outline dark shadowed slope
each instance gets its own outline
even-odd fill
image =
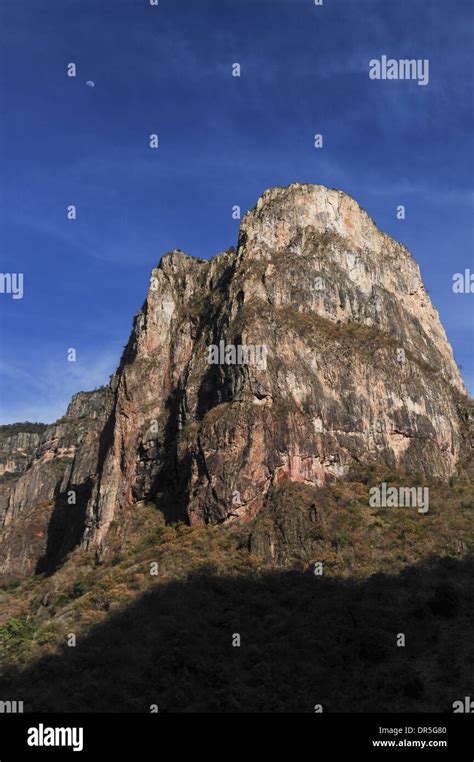
[[[22,672],[11,668],[2,679],[0,699],[23,699],[26,711],[150,711],[150,705],[158,704],[161,712],[213,711],[313,712],[315,704],[322,704],[325,711],[452,711],[453,701],[472,694],[474,653],[472,637],[474,615],[472,585],[474,560],[457,561],[446,559],[431,559],[396,576],[378,574],[364,582],[319,578],[308,572],[272,572],[253,576],[221,577],[203,569],[183,581],[160,585],[121,613],[98,625],[73,648],[65,647],[60,654],[44,658]],[[406,647],[396,647],[397,635],[405,633]],[[241,647],[231,646],[234,635],[241,634]]]

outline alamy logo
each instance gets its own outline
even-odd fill
[[[45,727],[42,723],[37,727],[29,727],[28,732],[27,745],[35,747],[45,746],[50,747],[56,746],[63,747],[65,746],[72,747],[73,751],[83,751],[83,728],[70,727],[62,728]]]
[[[11,294],[13,299],[23,299],[23,273],[0,273],[0,293],[5,294]]]
[[[0,714],[5,713],[23,713],[24,709],[23,708],[23,701],[19,701],[13,700],[15,701],[0,701]]]
[[[266,370],[267,364],[267,349],[266,345],[239,345],[225,344],[224,340],[220,340],[219,345],[211,345],[207,347],[208,355],[208,364],[247,365],[254,365],[260,370]]]
[[[417,507],[418,513],[423,514],[427,513],[429,509],[429,487],[388,487],[386,482],[380,485],[369,489],[369,507]]]
[[[429,59],[388,59],[386,55],[382,55],[380,59],[371,59],[369,63],[369,76],[371,79],[384,80],[417,80],[419,85],[426,86],[429,82]]]
[[[463,273],[455,273],[452,277],[453,282],[452,289],[454,293],[474,293],[474,275],[468,267]]]
[[[472,700],[467,695],[464,700],[460,700],[454,701],[452,706],[453,710],[453,713],[474,713],[474,700]]]

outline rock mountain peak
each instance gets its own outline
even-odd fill
[[[54,567],[77,544],[105,552],[109,529],[138,504],[153,504],[167,522],[218,524],[234,520],[267,521],[270,493],[284,481],[317,489],[348,477],[354,467],[376,465],[443,480],[450,478],[470,454],[469,421],[471,406],[437,312],[424,289],[418,266],[405,247],[381,231],[352,197],[320,185],[296,184],[268,189],[242,221],[237,247],[203,261],[176,249],[164,255],[152,272],[146,300],[134,320],[132,332],[118,368],[107,388],[75,396],[64,418],[22,441],[3,442],[7,461],[9,447],[23,446],[23,458],[10,458],[11,478],[1,484],[3,533],[1,570],[28,573],[41,557]],[[26,553],[18,537],[34,524],[36,533]],[[269,554],[277,553],[271,530],[263,544]],[[70,493],[78,497],[73,507],[67,503]],[[220,361],[210,363],[210,346]],[[254,361],[265,352],[265,365]]]

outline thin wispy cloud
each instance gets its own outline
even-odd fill
[[[96,353],[79,354],[76,362],[49,360],[38,370],[27,370],[4,361],[0,362],[0,383],[3,389],[12,384],[20,384],[21,395],[12,405],[0,398],[0,424],[11,423],[16,421],[53,422],[64,414],[72,396],[80,391],[90,391],[109,382],[109,377],[117,367],[120,356],[118,352],[106,348]]]

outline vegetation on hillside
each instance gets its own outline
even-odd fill
[[[403,484],[402,476],[374,471],[358,481],[337,483],[319,491],[284,482],[270,500],[298,521],[297,513],[318,509],[315,542],[304,555],[296,545],[283,547],[284,567],[249,550],[252,532],[266,530],[255,523],[203,527],[167,526],[154,506],[139,503],[112,526],[101,555],[76,549],[55,573],[6,584],[0,593],[1,699],[24,699],[26,711],[149,711],[150,704],[158,704],[161,711],[313,711],[317,703],[327,711],[449,711],[453,701],[472,692],[469,674],[474,660],[472,590],[472,489],[467,480],[454,478],[451,485],[435,484],[431,486],[429,514],[422,516],[412,509],[369,509],[368,488],[381,480]],[[323,574],[314,574],[315,561],[323,562]],[[398,635],[405,634],[406,646],[397,646]],[[238,634],[241,646],[233,645]]]

